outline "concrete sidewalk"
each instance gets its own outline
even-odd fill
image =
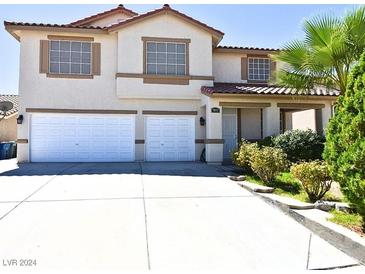
[[[226,178],[221,167],[195,163],[117,163],[91,164],[24,164],[17,168],[0,174],[0,259],[7,261],[11,259],[37,259],[37,265],[26,268],[18,266],[0,265],[0,271],[29,270],[171,270],[298,270],[346,267],[340,272],[364,271],[363,266],[355,266],[357,262],[318,237],[290,218],[262,201]]]

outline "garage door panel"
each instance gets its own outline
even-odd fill
[[[178,117],[174,116],[164,117],[153,117],[149,116],[146,121],[146,159],[149,161],[193,161],[195,158],[195,117]]]
[[[31,160],[35,162],[94,162],[117,161],[134,161],[134,139],[135,121],[134,116],[128,115],[123,115],[114,116],[110,115],[60,114],[55,115],[33,114],[31,118]]]
[[[189,159],[189,153],[187,152],[180,152],[179,151],[178,156],[179,161],[188,161]]]

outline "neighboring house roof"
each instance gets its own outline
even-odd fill
[[[9,102],[13,103],[13,108],[6,113],[6,116],[11,116],[17,113],[18,112],[19,104],[19,96],[17,95],[0,95],[0,102],[3,101],[11,101]]]
[[[142,14],[112,25],[107,28],[111,31],[112,31],[126,26],[132,24],[136,23],[159,14],[166,13],[170,13],[177,16],[182,19],[202,28],[211,33],[215,36],[219,37],[219,41],[221,40],[224,34],[223,32],[219,30],[209,26],[203,23],[172,8],[167,4],[166,3],[163,7],[146,13]]]
[[[117,7],[110,10],[106,11],[90,16],[84,18],[70,23],[70,25],[75,26],[84,26],[85,24],[89,24],[96,21],[114,14],[123,13],[129,16],[135,16],[139,14],[129,9],[127,9],[121,4],[117,6]]]
[[[260,95],[298,95],[321,96],[339,96],[339,91],[335,90],[328,90],[324,88],[317,88],[312,90],[308,93],[297,93],[296,90],[291,88],[273,85],[257,84],[243,84],[239,83],[235,84],[221,83],[215,83],[213,87],[205,86],[201,87],[201,93],[210,96],[214,94],[239,94],[243,95],[247,94]]]

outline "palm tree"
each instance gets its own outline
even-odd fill
[[[338,89],[341,93],[345,91],[347,84],[348,75],[352,67],[356,64],[365,48],[365,6],[362,6],[348,13],[342,18],[331,16],[319,16],[304,22],[305,39],[301,40],[295,40],[286,44],[283,48],[277,55],[275,59],[286,63],[278,73],[278,83],[281,85],[294,88],[301,92],[305,92],[317,86],[321,86],[330,89]]]

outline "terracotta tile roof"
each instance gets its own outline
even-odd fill
[[[9,102],[13,103],[13,108],[5,114],[7,115],[5,116],[11,116],[9,115],[16,114],[18,112],[19,104],[19,96],[17,95],[0,95],[0,102],[3,101],[11,101]]]
[[[284,87],[272,85],[261,84],[246,84],[236,83],[238,84],[215,83],[213,87],[205,86],[201,87],[201,93],[206,95],[219,94],[242,94],[242,95],[246,94],[269,95],[299,95],[322,96],[339,96],[339,91],[335,90],[327,90],[324,88],[318,88],[311,90],[308,94],[300,93],[297,94],[295,89]]]
[[[67,24],[53,24],[35,23],[16,22],[14,22],[4,21],[4,26],[17,26],[42,27],[46,27],[65,28],[86,29],[91,29],[102,30],[105,29],[101,27],[85,26],[74,26]]]
[[[122,5],[121,4],[117,6],[117,7],[110,10],[106,11],[90,16],[84,18],[70,23],[70,25],[77,26],[82,26],[85,24],[90,23],[113,14],[118,13],[124,13],[132,17],[138,15],[138,13],[126,8]]]
[[[280,49],[268,48],[251,47],[247,47],[233,46],[218,46],[217,49],[226,49],[243,50],[253,50],[270,51],[280,51]]]
[[[213,32],[220,36],[224,36],[224,33],[219,30],[209,26],[195,19],[180,12],[176,10],[171,8],[168,4],[166,4],[162,6],[164,7],[149,12],[136,16],[126,20],[119,23],[114,24],[108,27],[108,29],[117,29],[117,28],[135,21],[137,21],[143,18],[149,17],[162,12],[167,12],[165,11],[171,12],[197,24],[204,28]]]

